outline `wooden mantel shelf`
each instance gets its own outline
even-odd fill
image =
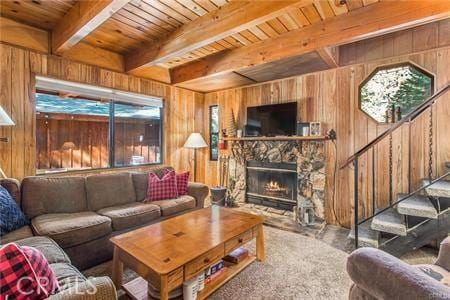
[[[330,138],[326,136],[277,136],[275,137],[243,137],[239,138],[235,137],[231,137],[223,138],[224,141],[322,141],[329,140]]]

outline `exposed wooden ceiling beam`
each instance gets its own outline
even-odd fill
[[[450,17],[450,9],[447,1],[431,0],[422,0],[420,1],[385,1],[358,9],[343,15],[337,16],[315,24],[283,34],[279,36],[244,47],[212,55],[190,63],[179,66],[171,70],[172,83],[175,84],[199,78],[248,67],[302,54],[332,46],[340,45],[423,24]]]
[[[52,33],[52,52],[59,54],[70,49],[104,22],[117,11],[127,4],[131,0],[106,0],[84,1],[81,0],[76,3],[66,14],[56,26]]]
[[[339,48],[338,47],[335,47],[331,48],[325,48],[319,49],[316,51],[317,53],[324,62],[331,68],[335,68],[339,66],[338,59],[338,54],[337,52]]]
[[[185,54],[219,40],[274,18],[286,12],[294,6],[303,6],[311,3],[313,0],[286,0],[284,1],[238,1],[232,2],[211,13],[205,15],[181,27],[157,44],[153,43],[138,49],[130,53],[126,58],[126,70],[130,71],[141,67],[154,65]]]

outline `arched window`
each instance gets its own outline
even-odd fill
[[[433,92],[433,75],[409,63],[400,64],[380,67],[370,74],[361,84],[359,88],[359,106],[362,111],[378,122],[382,123],[397,122],[425,101]]]

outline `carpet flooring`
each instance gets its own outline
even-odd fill
[[[332,247],[317,239],[266,226],[264,227],[265,237],[266,261],[264,264],[257,262],[253,263],[212,295],[210,299],[326,299],[347,299],[351,282],[346,273],[346,260],[348,253]],[[92,268],[85,272],[87,276],[110,275],[110,262]],[[136,274],[127,268],[124,273],[124,282],[134,279]],[[255,245],[253,240],[245,246],[254,253]],[[127,299],[121,292],[122,299]]]

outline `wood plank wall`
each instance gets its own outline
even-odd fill
[[[358,109],[358,86],[377,66],[410,61],[435,75],[435,88],[439,89],[450,82],[450,47],[425,52],[380,60],[374,62],[358,64],[301,76],[254,85],[205,94],[204,120],[208,117],[208,106],[219,104],[221,128],[232,108],[242,129],[245,119],[246,106],[297,101],[299,119],[305,121],[321,121],[325,132],[333,127],[337,133],[337,155],[331,142],[327,144],[327,151],[326,220],[330,223],[337,223],[334,217],[335,213],[341,224],[349,227],[353,214],[353,171],[350,167],[337,171],[335,204],[333,200],[334,184],[333,178],[335,159],[340,166],[354,153],[386,129],[386,125],[379,125]],[[407,191],[408,158],[412,156],[413,160],[411,171],[414,185],[426,175],[428,170],[427,162],[428,148],[427,138],[428,128],[427,114],[413,122],[411,130],[412,149],[409,154],[409,129],[407,125],[393,134],[393,158],[394,192]],[[361,159],[359,179],[360,183],[359,194],[361,199],[360,212],[361,216],[370,214],[372,210],[372,192],[375,188],[378,206],[382,207],[388,203],[389,193],[387,180],[388,142],[384,141],[376,148],[374,160],[372,160],[372,152]],[[433,146],[436,157],[433,167],[435,174],[444,172],[444,162],[450,160],[450,107],[450,97],[448,95],[433,107],[433,118],[435,142]],[[205,160],[206,182],[210,185],[217,184],[218,172],[218,163]],[[375,187],[372,186],[372,162],[376,164]],[[205,128],[207,136],[209,128]],[[435,141],[439,136],[439,144]]]
[[[163,97],[165,106],[164,115],[164,163],[172,165],[178,170],[191,170],[193,151],[181,148],[185,140],[192,131],[203,131],[203,120],[200,116],[203,105],[203,94],[132,76],[92,66],[74,62],[69,60],[11,46],[0,43],[0,104],[12,117],[16,124],[12,127],[0,127],[0,137],[9,137],[10,143],[0,143],[0,166],[8,176],[20,179],[26,176],[35,175],[36,165],[36,127],[34,85],[34,75],[39,74],[66,80],[119,89],[154,96]],[[200,181],[203,177],[203,152],[199,153],[198,176]]]

